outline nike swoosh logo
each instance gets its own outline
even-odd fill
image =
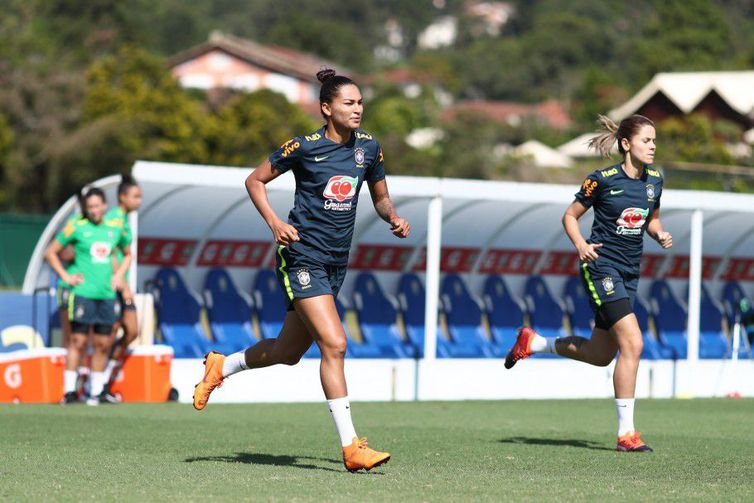
[[[329,158],[329,156],[320,157],[316,156],[315,156],[314,160],[316,161],[314,162],[320,162],[324,160]]]
[[[612,190],[611,189],[610,194],[613,195],[619,194],[624,192],[624,190]]]

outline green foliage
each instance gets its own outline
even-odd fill
[[[641,65],[642,70],[638,76],[644,80],[651,78],[656,72],[676,70],[708,70],[722,68],[734,55],[730,29],[719,8],[707,0],[662,0],[656,2],[645,25],[644,36],[637,41],[636,56]]]
[[[754,8],[749,0],[638,0],[631,2],[592,0],[513,0],[516,13],[498,37],[482,34],[477,21],[467,16],[465,0],[447,0],[439,8],[430,0],[353,0],[346,2],[318,0],[4,0],[0,28],[0,209],[50,212],[82,184],[104,175],[126,170],[136,158],[170,161],[242,165],[255,164],[287,138],[315,128],[317,124],[281,97],[265,91],[218,102],[197,91],[181,89],[166,70],[164,58],[204,41],[214,28],[263,43],[283,45],[322,56],[371,78],[387,63],[375,58],[376,49],[388,43],[386,25],[397,22],[403,38],[393,47],[401,57],[396,66],[408,68],[424,88],[418,98],[407,98],[401,89],[375,85],[374,96],[368,99],[365,127],[377,135],[384,147],[391,173],[484,177],[500,175],[492,154],[496,144],[535,138],[553,146],[569,138],[569,132],[554,132],[530,120],[514,129],[468,117],[444,124],[434,90],[439,87],[457,99],[475,98],[533,102],[555,97],[569,104],[577,123],[573,133],[592,128],[595,116],[619,105],[658,71],[734,69],[754,67]],[[723,144],[734,135],[729,127],[693,119],[660,125],[662,158],[703,162],[733,162]],[[416,38],[430,23],[447,14],[459,19],[459,36],[454,46],[419,51]],[[431,148],[414,149],[405,142],[409,132],[426,127],[440,128],[445,137]],[[754,164],[752,159],[736,162]]]
[[[126,45],[114,55],[104,58],[93,65],[87,75],[87,90],[84,104],[83,121],[87,123],[99,118],[108,117],[137,135],[125,136],[126,144],[116,144],[116,148],[124,148],[139,157],[163,161],[204,162],[208,160],[207,147],[202,141],[205,114],[202,108],[202,103],[192,99],[183,91],[167,70],[161,60],[140,49]],[[123,159],[127,164],[134,159]]]
[[[657,124],[657,134],[660,139],[658,146],[658,154],[662,159],[691,162],[722,164],[732,164],[734,160],[725,144],[740,141],[740,132],[736,125],[723,121],[711,121],[701,114],[693,114],[684,118],[671,118]]]
[[[298,107],[289,103],[283,95],[267,90],[261,90],[253,93],[238,95],[229,101],[208,123],[206,141],[210,149],[210,163],[217,165],[233,165],[240,166],[257,165],[268,155],[281,144],[292,137],[314,130],[319,125],[300,111]]]

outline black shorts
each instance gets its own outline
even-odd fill
[[[276,255],[277,262],[276,269],[276,274],[288,302],[288,310],[293,310],[293,300],[329,294],[336,298],[346,276],[347,266],[343,266],[323,264],[306,256],[292,252],[284,246],[279,246]]]
[[[126,311],[137,311],[133,300],[129,303],[126,302],[123,296],[121,291],[116,291],[117,301],[115,308],[116,310],[116,319],[119,321],[123,319],[123,316]]]
[[[69,318],[71,322],[83,325],[97,325],[104,326],[108,325],[112,326],[116,320],[116,314],[115,299],[91,299],[71,293],[69,300]]]
[[[639,274],[629,274],[611,265],[604,263],[599,258],[596,262],[582,263],[580,270],[581,279],[590,301],[590,305],[595,316],[602,305],[622,299],[628,299],[629,303],[633,307],[639,280]]]

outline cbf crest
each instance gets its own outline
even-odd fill
[[[646,187],[646,191],[648,199],[652,200],[655,196],[655,189],[654,185],[648,184]]]
[[[311,279],[308,270],[304,269],[298,270],[297,277],[300,285],[305,286],[309,284]]]
[[[361,168],[365,167],[364,166],[365,158],[365,150],[362,148],[358,148],[354,149],[354,157],[356,165],[356,167]]]
[[[602,279],[602,284],[604,291],[608,294],[609,294],[613,293],[614,289],[614,285],[613,281],[611,277],[606,277]]]

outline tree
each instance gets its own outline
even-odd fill
[[[710,121],[706,116],[699,114],[693,114],[683,118],[670,118],[658,124],[657,135],[660,141],[658,148],[658,153],[662,160],[720,164],[734,164],[734,159],[726,144],[740,141],[740,129],[734,124],[724,121]]]
[[[203,140],[206,115],[202,103],[190,97],[177,83],[159,59],[140,49],[126,45],[118,51],[116,55],[107,57],[93,64],[87,73],[87,89],[84,103],[83,124],[107,117],[122,125],[125,131],[136,134],[117,134],[110,139],[118,138],[119,144],[114,146],[115,150],[131,153],[110,169],[121,170],[127,168],[134,159],[139,158],[162,161],[203,162],[208,161],[208,151]]]
[[[253,93],[238,95],[232,99],[209,121],[206,139],[210,163],[220,165],[248,166],[258,164],[281,144],[294,136],[305,134],[315,129],[318,125],[296,106],[288,102],[284,96],[269,90],[260,90]]]

